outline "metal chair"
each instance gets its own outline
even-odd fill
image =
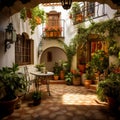
[[[27,87],[27,91],[28,93],[30,91],[30,87],[34,81],[35,80],[31,80],[30,77],[28,70],[28,67],[26,66],[24,66],[24,74],[26,81]]]

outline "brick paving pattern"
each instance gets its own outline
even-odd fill
[[[23,101],[22,102],[21,106],[19,109],[15,109],[14,113],[13,113],[10,115],[3,118],[2,120],[120,120],[119,117],[119,115],[120,114],[109,111],[107,104],[100,103],[96,102],[97,98],[95,92],[90,91],[83,86],[70,86],[63,84],[50,84],[51,97],[50,95],[49,97],[46,91],[46,87],[44,84],[41,89],[43,92],[42,100],[40,105],[36,106],[33,106],[32,103],[30,95],[26,95]]]

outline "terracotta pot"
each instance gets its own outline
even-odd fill
[[[59,76],[58,75],[54,75],[54,80],[58,80]]]
[[[106,99],[108,104],[109,109],[111,110],[118,111],[119,104],[117,103],[116,99],[115,99],[111,97],[107,97]]]
[[[87,89],[89,89],[92,81],[90,80],[86,80],[85,79],[84,84]]]
[[[60,79],[63,80],[64,80],[64,71],[62,69],[60,72]]]
[[[8,115],[13,113],[15,108],[15,104],[17,103],[18,99],[18,97],[15,98],[15,99],[8,101],[0,101],[0,113],[1,111],[4,115]]]
[[[85,65],[79,64],[78,67],[80,72],[84,73],[85,71]]]
[[[81,82],[80,81],[80,77],[73,77],[73,85],[79,86]]]
[[[41,102],[41,98],[37,100],[33,100],[33,105],[36,106],[40,104]]]

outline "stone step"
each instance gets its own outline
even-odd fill
[[[93,92],[96,92],[97,88],[97,84],[91,84],[89,90]]]
[[[97,84],[91,84],[90,87],[90,89],[96,90],[97,88]]]

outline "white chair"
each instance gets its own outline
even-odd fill
[[[27,92],[31,91],[30,90],[30,87],[34,81],[35,80],[31,79],[29,74],[27,65],[25,66],[24,67],[24,75],[26,80],[27,88]]]

